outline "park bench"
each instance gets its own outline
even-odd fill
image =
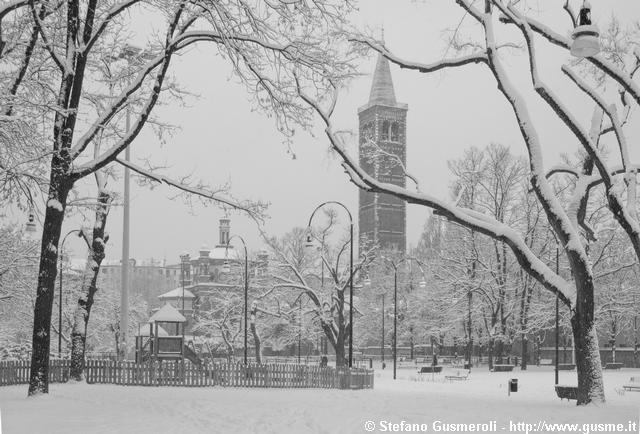
[[[618,370],[622,368],[623,367],[623,363],[606,363],[605,368],[607,370]]]
[[[640,392],[640,377],[630,377],[630,382],[622,386],[625,391],[636,391]]]
[[[441,366],[423,366],[418,373],[420,374],[429,373],[438,373],[442,372],[443,367]]]
[[[513,371],[514,365],[499,364],[495,364],[494,363],[492,372],[509,372]]]
[[[539,362],[540,365],[553,365],[553,360],[551,359],[540,359]]]
[[[574,386],[565,386],[555,385],[555,389],[557,396],[563,399],[572,400],[577,400],[578,392],[578,387]]]
[[[575,364],[571,364],[565,363],[563,364],[559,364],[558,366],[558,370],[573,370],[577,367],[576,366]]]
[[[445,379],[449,381],[462,381],[467,380],[470,373],[470,369],[467,369],[462,371],[457,371],[455,375],[447,375],[446,374]]]

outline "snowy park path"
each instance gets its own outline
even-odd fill
[[[526,372],[490,373],[483,369],[473,370],[469,380],[450,383],[412,380],[415,370],[401,370],[395,384],[390,377],[390,369],[377,376],[375,389],[358,391],[322,390],[141,387],[75,384],[52,384],[50,395],[33,399],[26,398],[26,386],[0,387],[0,406],[3,434],[42,433],[172,433],[365,433],[364,424],[368,420],[376,423],[376,433],[383,421],[427,424],[431,433],[434,420],[450,423],[486,423],[497,420],[498,432],[509,432],[509,421],[533,423],[543,420],[547,422],[607,423],[625,423],[638,420],[640,393],[628,392],[621,396],[614,390],[628,381],[630,376],[640,376],[640,370],[626,370],[619,372],[604,372],[608,403],[602,407],[576,408],[575,402],[560,401],[553,392],[553,370],[533,368]],[[508,397],[506,388],[508,378],[519,378],[519,391]],[[561,372],[560,383],[575,383],[575,373]]]

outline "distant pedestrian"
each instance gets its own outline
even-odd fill
[[[438,364],[438,358],[437,354],[434,354],[433,357],[433,366],[437,366]]]

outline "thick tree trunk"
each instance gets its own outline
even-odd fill
[[[594,402],[605,402],[605,397],[603,383],[601,362],[595,325],[593,319],[593,310],[590,315],[584,315],[577,312],[574,314],[571,320],[575,344],[576,360],[576,365],[578,377],[578,396],[577,405],[584,405]]]
[[[488,346],[488,366],[489,370],[492,370],[493,368],[494,347],[494,340],[492,337],[489,339]]]
[[[528,352],[528,339],[526,335],[523,335],[522,340],[522,349],[521,353],[522,357],[521,364],[521,370],[527,370],[528,358],[529,357]]]
[[[52,174],[43,228],[36,298],[34,306],[34,320],[32,340],[32,353],[30,369],[30,376],[28,393],[30,396],[48,392],[48,381],[50,346],[50,332],[55,282],[57,274],[58,247],[68,192],[70,187],[61,181],[56,175]],[[52,164],[52,172],[60,171],[58,159],[54,157]]]
[[[504,352],[504,343],[501,338],[495,342],[494,347],[494,352],[496,353],[497,363],[499,364],[503,364],[504,362],[503,358]]]
[[[257,307],[257,303],[254,301],[252,305],[250,316],[250,329],[254,340],[255,354],[257,364],[262,364],[261,351],[261,339],[257,331],[256,324]]]
[[[348,364],[345,358],[345,352],[344,337],[339,336],[336,344],[334,347],[336,358],[336,368],[347,366]]]
[[[74,316],[74,321],[71,338],[72,344],[70,374],[71,378],[77,381],[81,381],[85,362],[85,353],[87,329],[95,293],[97,289],[96,285],[101,263],[105,256],[105,247],[108,237],[104,235],[111,197],[108,193],[101,191],[99,193],[94,225],[90,247],[85,268],[81,290]]]

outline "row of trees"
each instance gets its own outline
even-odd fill
[[[73,341],[82,347],[99,268],[107,240],[103,230],[112,196],[105,187],[113,164],[124,164],[147,178],[259,216],[264,206],[232,199],[219,189],[181,183],[118,158],[147,124],[165,125],[153,117],[154,107],[180,92],[169,72],[173,57],[197,43],[210,44],[224,56],[255,98],[254,105],[271,113],[284,135],[292,135],[294,122],[309,128],[314,110],[324,124],[329,145],[341,161],[351,181],[362,190],[392,194],[411,203],[432,208],[438,215],[469,230],[463,246],[473,246],[475,236],[484,235],[496,241],[491,264],[479,268],[480,255],[467,258],[453,275],[467,273],[471,281],[492,278],[492,297],[501,301],[514,277],[509,275],[510,257],[522,271],[520,294],[526,300],[534,282],[557,297],[569,311],[576,350],[579,390],[578,404],[604,401],[596,322],[598,276],[594,274],[598,259],[592,248],[596,233],[589,220],[592,207],[606,207],[635,253],[634,260],[640,257],[640,227],[637,210],[637,165],[631,161],[627,136],[629,115],[640,101],[640,91],[636,76],[640,63],[633,30],[621,39],[619,27],[605,34],[605,52],[576,63],[548,66],[536,48],[541,42],[568,52],[572,41],[544,23],[522,2],[456,0],[464,21],[470,21],[470,38],[462,43],[456,35],[451,45],[458,55],[429,64],[402,59],[382,43],[347,27],[346,22],[353,5],[348,1],[234,0],[222,3],[214,1],[170,2],[67,0],[57,3],[34,0],[13,0],[0,6],[0,43],[1,81],[2,199],[23,206],[35,205],[39,196],[45,205],[33,317],[30,394],[46,393],[54,287],[60,232],[69,207],[78,198],[77,189],[91,174],[96,177],[97,190],[92,201],[95,224],[85,237],[90,251],[76,314]],[[371,48],[395,64],[423,74],[475,65],[489,72],[517,124],[527,156],[527,188],[532,191],[530,209],[540,211],[557,241],[565,269],[556,272],[548,260],[549,250],[541,247],[542,234],[530,236],[536,222],[521,223],[505,204],[477,203],[475,182],[458,191],[463,201],[442,200],[427,193],[380,182],[358,166],[358,160],[347,152],[346,137],[335,130],[332,118],[340,90],[354,74],[354,58]],[[548,169],[542,155],[555,144],[543,142],[531,112],[532,98],[513,84],[516,76],[524,73],[535,99],[561,120],[582,150],[575,161]],[[325,334],[339,344],[345,340],[343,311],[344,289],[341,268],[334,267],[332,296],[324,302],[303,275],[282,275],[282,288],[297,288],[311,300]],[[574,105],[566,104],[538,72],[543,67],[561,72],[582,96],[581,102],[595,107],[588,128],[576,117]],[[126,45],[119,31],[151,13],[166,23],[163,31],[142,50],[118,49]],[[490,330],[502,332],[510,317],[504,304],[493,305]],[[513,47],[523,47],[528,64],[526,69],[511,68],[505,58]],[[568,30],[576,26],[578,20],[569,0],[557,11],[564,14]],[[118,59],[130,59],[115,75],[106,67]],[[127,111],[131,116],[130,128],[123,128],[122,119]],[[501,182],[508,184],[520,176],[515,172]]]
[[[323,86],[319,78],[334,74],[349,75],[353,69],[345,59],[334,61],[329,55],[332,29],[342,22],[352,7],[349,2],[320,0],[308,5],[290,1],[235,0],[222,4],[216,1],[176,2],[69,0],[56,3],[36,0],[13,0],[0,6],[0,88],[2,159],[2,199],[25,208],[44,203],[36,289],[33,304],[32,353],[29,394],[47,393],[53,300],[61,227],[90,175],[96,179],[95,199],[83,203],[96,213],[92,229],[83,233],[90,251],[74,317],[72,361],[74,376],[81,375],[88,324],[96,290],[97,277],[108,239],[104,230],[113,194],[106,188],[115,164],[123,164],[151,181],[166,183],[188,194],[244,211],[256,219],[262,218],[264,203],[237,200],[229,195],[226,187],[211,187],[207,182],[180,182],[119,158],[147,125],[163,130],[168,125],[153,116],[154,108],[183,94],[169,71],[173,58],[195,44],[208,44],[225,58],[253,97],[254,105],[274,116],[279,129],[287,136],[292,134],[294,123],[308,126],[310,113],[295,94],[294,77]],[[125,31],[150,16],[159,22],[153,33],[147,34],[147,46],[133,48],[128,42],[131,35]]]
[[[452,48],[459,50],[458,56],[428,64],[403,59],[379,41],[356,34],[348,38],[354,43],[374,50],[396,65],[428,75],[441,70],[476,65],[487,70],[495,81],[497,90],[511,110],[527,153],[529,187],[543,212],[570,270],[567,274],[555,271],[520,229],[501,215],[491,215],[482,210],[438,198],[428,193],[381,182],[366,172],[348,151],[347,137],[336,130],[332,116],[337,103],[339,88],[328,103],[317,97],[312,89],[299,84],[300,94],[316,111],[326,126],[325,133],[331,147],[340,158],[351,181],[362,190],[392,194],[410,203],[427,207],[452,222],[496,240],[501,248],[510,249],[521,269],[559,299],[570,312],[578,376],[578,405],[605,401],[595,316],[597,279],[594,273],[594,259],[589,248],[595,233],[588,221],[589,204],[600,197],[600,205],[606,207],[634,250],[636,262],[640,254],[640,223],[637,216],[637,165],[630,160],[625,117],[640,101],[640,89],[635,78],[640,60],[633,43],[620,43],[615,39],[609,51],[585,59],[579,64],[551,65],[542,57],[536,47],[545,42],[568,52],[573,41],[540,21],[524,2],[506,2],[499,0],[486,0],[480,4],[465,0],[455,0],[465,18],[473,22],[471,37],[463,43],[451,43]],[[516,77],[525,74],[536,99],[563,123],[581,149],[580,161],[573,165],[564,164],[548,170],[544,163],[544,152],[555,145],[542,140],[530,106],[535,103],[515,82]],[[543,64],[546,71],[556,67],[582,95],[581,101],[594,107],[592,120],[586,129],[575,113],[575,106],[562,99],[539,74]],[[510,68],[505,60],[507,47],[523,47],[527,61],[527,69]],[[578,21],[571,4],[568,0],[560,11],[566,15],[569,28],[575,27]],[[560,174],[570,177],[570,192],[554,190],[554,179]],[[637,39],[637,34],[630,34],[627,41]],[[611,164],[613,154],[616,162]]]

